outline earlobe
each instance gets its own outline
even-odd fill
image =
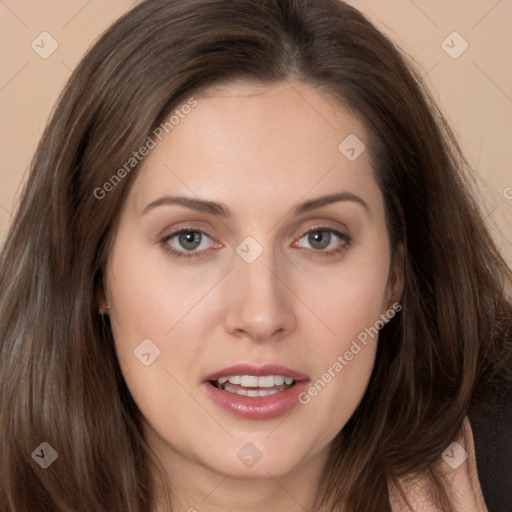
[[[391,263],[387,286],[387,298],[386,303],[388,310],[396,304],[401,302],[404,288],[404,246],[402,242],[397,247],[394,252]]]
[[[96,295],[96,301],[98,305],[98,312],[100,315],[104,315],[109,313],[109,307],[106,302],[103,291],[98,291]]]
[[[109,306],[104,303],[103,303],[101,304],[100,304],[98,312],[100,313],[98,314],[104,315],[109,313]]]

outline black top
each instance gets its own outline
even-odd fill
[[[512,381],[501,376],[496,376],[476,392],[468,414],[473,434],[478,476],[485,502],[489,512],[512,512]]]

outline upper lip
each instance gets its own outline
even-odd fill
[[[205,377],[204,381],[215,381],[222,377],[228,376],[245,375],[254,376],[279,375],[291,378],[297,381],[309,379],[307,375],[279,364],[269,364],[259,365],[248,363],[240,363],[220,370]]]

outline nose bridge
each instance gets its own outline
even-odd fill
[[[254,339],[265,340],[277,332],[291,329],[294,324],[293,306],[286,288],[280,280],[279,271],[273,250],[265,250],[257,259],[249,263],[242,258],[237,256],[232,274],[232,295],[230,299],[230,306],[227,316],[227,329],[232,332],[243,332]]]
[[[249,264],[243,262],[239,264],[237,269],[235,269],[235,273],[245,289],[245,296],[251,299],[250,302],[256,304],[260,299],[265,303],[269,304],[276,299],[276,295],[280,293],[278,289],[278,281],[275,266],[271,261],[270,265],[267,259],[261,259],[260,261]]]

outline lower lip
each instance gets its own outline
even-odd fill
[[[209,382],[203,382],[203,387],[212,400],[219,406],[226,411],[236,416],[247,419],[260,420],[276,418],[291,410],[298,402],[298,395],[306,389],[308,384],[307,380],[296,381],[294,386],[276,394],[259,397],[248,397],[225,391],[219,389]]]

